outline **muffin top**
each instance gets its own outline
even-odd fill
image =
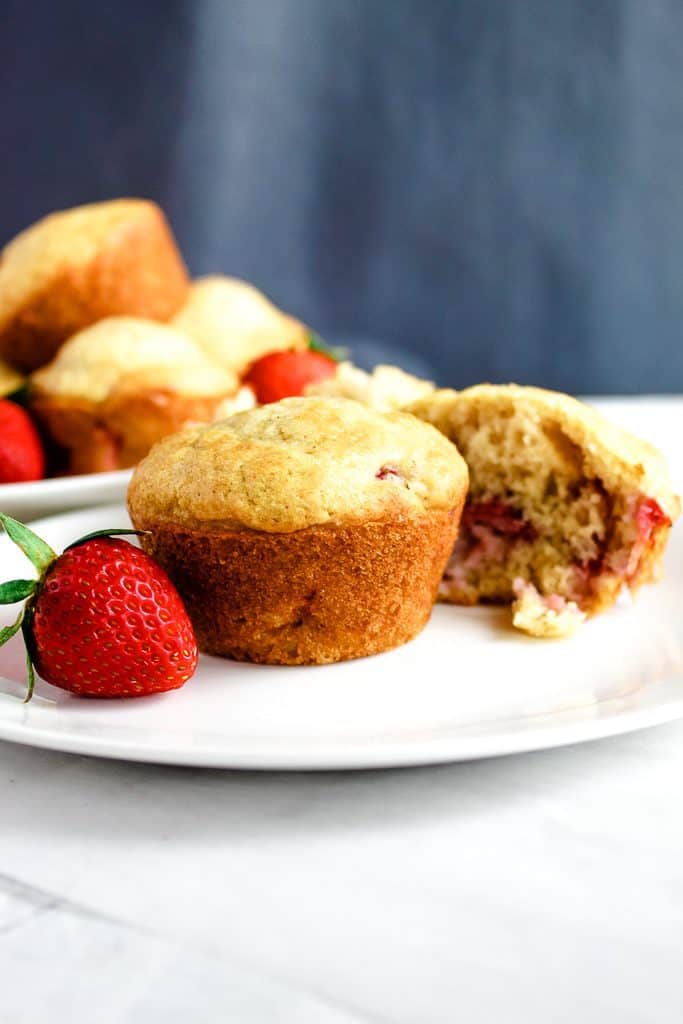
[[[302,323],[280,310],[255,287],[242,280],[213,274],[193,281],[185,304],[172,320],[173,324],[196,341],[210,359],[230,371],[241,375],[252,362],[269,352],[293,348],[304,348],[307,342],[307,331]]]
[[[236,376],[211,363],[192,340],[173,328],[148,320],[122,316],[106,318],[72,336],[62,347],[52,362],[32,375],[31,388],[35,394],[55,397],[84,399],[94,402],[105,401],[114,391],[154,389],[171,390],[183,395],[215,395],[230,394],[238,388]]]
[[[477,467],[477,478],[509,479],[516,465],[525,468],[528,487],[537,487],[543,494],[549,468],[570,466],[577,477],[598,478],[609,491],[641,492],[653,497],[672,520],[680,514],[680,500],[673,491],[666,461],[655,447],[609,421],[595,409],[565,394],[528,386],[480,384],[459,392],[443,388],[408,407],[413,414],[433,424],[460,446],[471,465]],[[528,469],[535,459],[535,471],[529,478]],[[482,430],[482,424],[491,424],[493,431]]]
[[[162,440],[136,468],[129,490],[129,506],[138,527],[167,526],[197,530],[244,529],[272,532],[290,532],[316,525],[352,523],[401,517],[454,506],[462,498],[467,484],[467,469],[455,446],[433,427],[401,412],[381,413],[348,398],[292,398],[253,409],[208,426],[191,428]]]
[[[4,247],[0,267],[0,318],[4,319],[32,293],[45,285],[66,265],[72,267],[86,264],[98,254],[102,245],[129,224],[150,219],[155,222],[164,219],[157,205],[151,201],[138,199],[118,199],[78,207],[49,214],[20,233]]]

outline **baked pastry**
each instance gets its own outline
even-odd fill
[[[400,410],[412,403],[429,396],[435,389],[434,384],[407,373],[398,367],[390,365],[378,365],[369,373],[356,366],[351,361],[343,361],[338,364],[335,376],[306,385],[305,394],[310,395],[334,396],[352,398],[380,411]]]
[[[439,582],[454,541],[467,486],[467,469],[456,449],[433,428],[403,413],[381,414],[351,400],[296,397],[265,405],[207,427],[194,428],[161,441],[135,470],[128,494],[129,511],[145,549],[164,567],[179,590],[193,622],[201,651],[236,659],[275,664],[325,663],[369,655],[401,645],[416,635],[427,622]]]
[[[234,394],[238,386],[235,376],[210,363],[192,340],[170,327],[147,320],[124,317],[107,318],[73,336],[62,347],[52,362],[31,376],[29,394],[30,407],[56,449],[66,454],[66,464],[56,468],[72,473],[97,472],[129,467],[139,461],[156,441],[192,422],[210,422],[221,402]]]
[[[19,370],[32,371],[50,361],[66,338],[82,328],[110,315],[129,315],[167,321],[185,301],[188,285],[186,271],[165,217],[155,202],[138,199],[117,199],[50,214],[15,237],[2,251],[0,262],[0,355]]]
[[[609,423],[598,412],[568,396],[531,387],[481,385],[461,392],[442,390],[410,407],[412,413],[435,425],[458,446],[469,467],[470,489],[457,543],[440,588],[441,599],[456,603],[513,602],[514,625],[538,636],[566,635],[586,617],[611,606],[624,586],[635,592],[642,584],[658,579],[667,534],[681,507],[672,490],[663,458],[653,447]]]
[[[306,348],[308,341],[308,329],[299,321],[278,309],[255,287],[239,279],[216,275],[198,279],[192,283],[186,302],[174,318],[174,325],[197,341],[208,358],[239,376],[243,375],[251,363],[268,353],[293,348]]]

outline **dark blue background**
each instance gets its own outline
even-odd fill
[[[249,278],[325,334],[376,338],[411,365],[431,367],[442,382],[461,385],[483,379],[514,379],[585,392],[683,391],[683,60],[683,4],[678,0],[173,0],[97,3],[88,0],[0,0],[0,236],[5,239],[49,209],[121,194],[151,195],[166,207],[193,273],[221,270]]]

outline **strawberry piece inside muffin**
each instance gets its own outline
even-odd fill
[[[470,489],[459,536],[440,586],[440,599],[460,604],[513,602],[514,625],[537,636],[559,636],[573,631],[585,617],[610,607],[624,586],[635,592],[642,584],[657,579],[668,532],[679,511],[679,501],[671,489],[664,460],[654,448],[610,424],[594,410],[566,396],[529,387],[481,385],[461,392],[441,391],[410,408],[413,413],[434,423],[458,446],[470,471]]]

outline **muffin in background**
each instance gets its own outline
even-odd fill
[[[395,366],[379,364],[369,373],[356,366],[351,361],[342,361],[338,365],[333,377],[306,385],[305,395],[334,396],[354,399],[380,411],[400,410],[415,402],[428,397],[436,389],[434,384],[410,374]]]
[[[156,441],[190,423],[211,421],[221,403],[237,391],[238,382],[234,375],[210,363],[192,340],[172,328],[152,321],[125,317],[107,318],[69,338],[51,363],[32,375],[30,380],[29,405],[52,447],[66,457],[65,464],[56,468],[69,473],[91,473],[130,467],[139,461]]]
[[[265,354],[281,350],[306,348],[308,341],[308,329],[300,321],[278,309],[268,298],[252,285],[239,279],[217,275],[197,279],[192,283],[185,303],[173,320],[173,325],[196,340],[208,358],[239,376],[243,375],[251,364]]]
[[[154,202],[140,199],[117,199],[52,213],[23,231],[5,246],[0,257],[0,356],[19,370],[30,372],[49,362],[67,338],[96,321],[114,315],[128,315],[166,321],[178,310],[187,295],[188,276],[164,213]]]
[[[290,398],[242,413],[211,426],[193,428],[165,439],[137,467],[129,488],[129,510],[144,547],[166,570],[183,597],[203,651],[242,660],[276,664],[319,664],[375,654],[407,642],[425,626],[456,534],[467,487],[467,469],[456,448],[432,427],[402,413],[382,414],[352,400],[337,398]]]

